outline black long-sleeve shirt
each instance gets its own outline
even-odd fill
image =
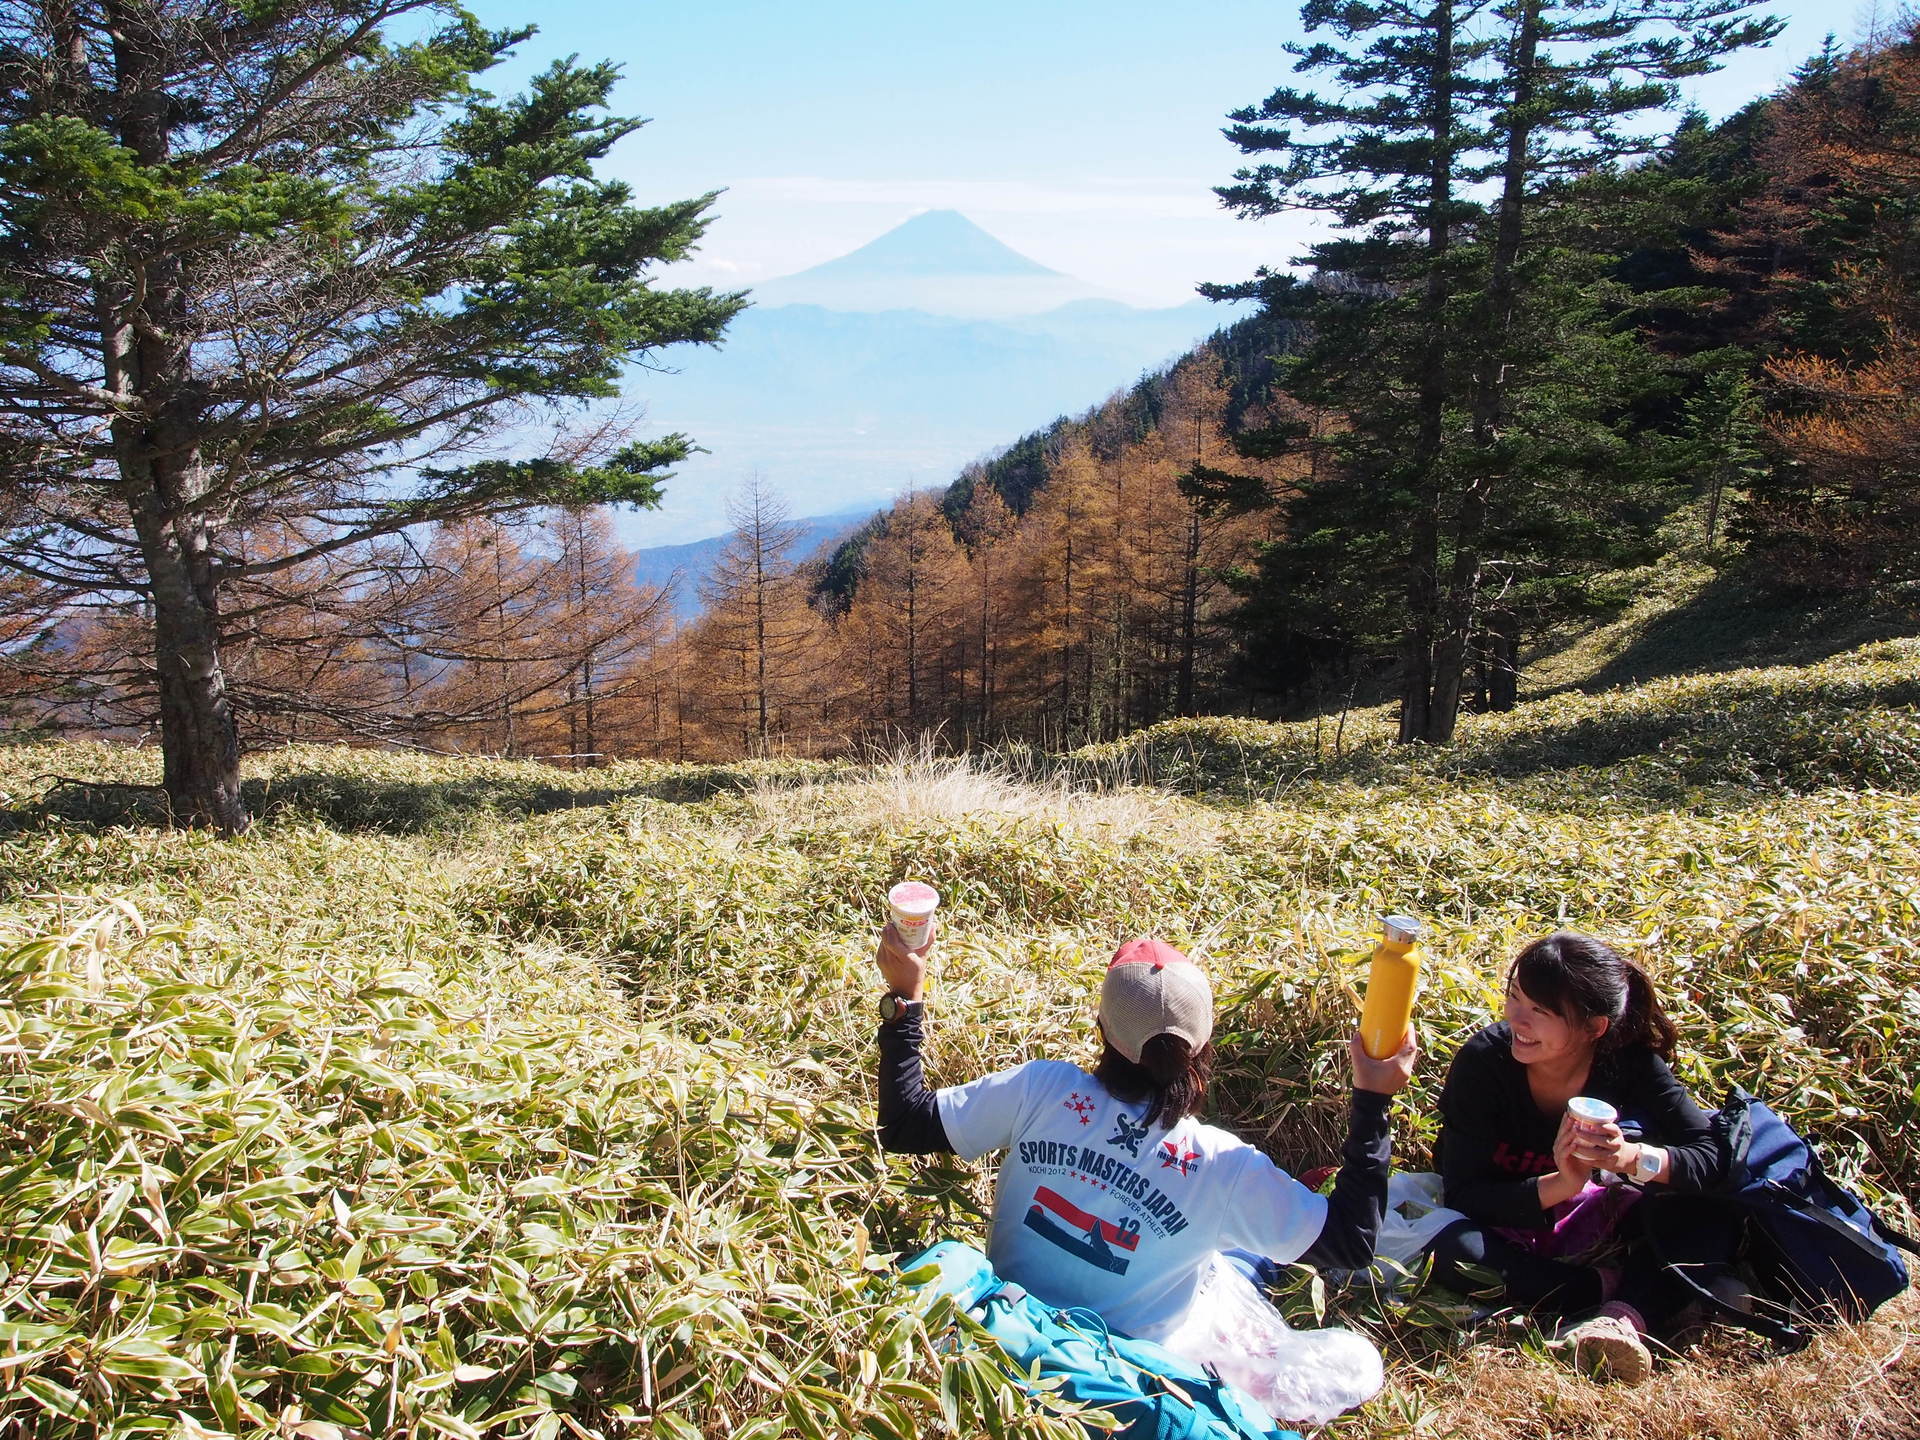
[[[921,1055],[924,1032],[922,1015],[917,1014],[879,1027],[878,1132],[882,1148],[893,1153],[924,1154],[951,1153],[953,1149],[940,1117],[936,1097],[925,1085]]]
[[[1544,1112],[1532,1097],[1525,1067],[1513,1058],[1511,1028],[1504,1021],[1483,1029],[1464,1043],[1451,1064],[1440,1100],[1442,1122],[1438,1149],[1447,1205],[1483,1223],[1521,1229],[1544,1229],[1550,1222],[1538,1198],[1539,1179],[1554,1172],[1553,1146],[1561,1121],[1561,1111]],[[1719,1180],[1723,1162],[1706,1117],[1658,1054],[1642,1045],[1597,1055],[1583,1093],[1615,1105],[1623,1126],[1637,1126],[1643,1140],[1666,1148],[1670,1166],[1662,1182],[1679,1191],[1700,1191]]]
[[[1389,1112],[1391,1096],[1357,1089],[1353,1094],[1341,1165],[1327,1200],[1327,1214],[1319,1235],[1300,1260],[1322,1268],[1361,1269],[1372,1262],[1377,1234],[1386,1212],[1391,1145]],[[952,1152],[933,1092],[926,1086],[922,1066],[923,1020],[917,1015],[879,1027],[878,1128],[881,1146],[890,1152],[920,1154]]]

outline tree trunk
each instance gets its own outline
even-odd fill
[[[1491,618],[1489,626],[1489,709],[1495,712],[1510,711],[1516,707],[1520,666],[1521,628],[1519,617],[1501,611]]]
[[[983,735],[991,735],[994,718],[993,691],[992,596],[991,559],[983,559],[981,577],[981,603],[979,619],[979,661],[980,667],[977,710],[979,731]]]
[[[1519,14],[1513,61],[1513,81],[1494,244],[1490,260],[1472,402],[1471,428],[1475,461],[1458,517],[1441,631],[1437,639],[1428,738],[1437,743],[1450,743],[1456,728],[1460,697],[1476,619],[1483,566],[1482,541],[1496,473],[1492,452],[1499,439],[1505,404],[1516,296],[1517,261],[1523,244],[1525,191],[1530,167],[1531,114],[1540,27],[1540,0],[1525,0]]]
[[[582,723],[584,745],[575,744],[576,755],[585,754],[588,768],[597,768],[605,763],[598,744],[595,687],[595,646],[589,644],[584,651],[580,683],[584,701]],[[577,614],[585,616],[594,601],[587,568],[588,534],[583,510],[572,511],[573,533],[578,581]],[[574,768],[580,768],[577,758]]]
[[[1177,673],[1176,713],[1183,717],[1194,715],[1194,681],[1197,641],[1198,561],[1201,545],[1200,519],[1196,509],[1190,516],[1184,555],[1183,583],[1181,599],[1179,652]]]
[[[759,759],[769,756],[770,723],[767,672],[767,632],[766,613],[768,581],[764,565],[764,552],[756,519],[754,602],[755,693],[757,712],[756,727]]]
[[[1418,401],[1420,423],[1412,459],[1414,481],[1423,497],[1411,526],[1406,563],[1407,620],[1402,635],[1401,709],[1398,742],[1404,744],[1428,740],[1432,702],[1434,628],[1438,603],[1439,528],[1439,465],[1446,403],[1445,370],[1448,342],[1446,311],[1450,289],[1445,265],[1451,238],[1453,135],[1453,54],[1454,26],[1450,0],[1439,0],[1435,8],[1435,34],[1432,72],[1432,161],[1428,181],[1428,227],[1422,324],[1426,339]]]
[[[921,703],[919,684],[920,673],[918,592],[921,576],[919,518],[910,507],[903,520],[910,527],[906,555],[906,651],[905,655],[906,681],[906,728],[910,734],[920,727]]]
[[[1402,702],[1397,740],[1400,745],[1427,741],[1432,692],[1433,660],[1432,632],[1430,618],[1435,602],[1434,570],[1437,565],[1437,524],[1424,515],[1416,524],[1416,540],[1410,558],[1411,575],[1408,590],[1408,619],[1402,633]]]
[[[1724,459],[1715,464],[1709,495],[1709,502],[1705,525],[1705,541],[1709,549],[1715,548],[1719,514],[1729,467]]]
[[[187,307],[181,258],[164,252],[129,257],[141,298],[121,277],[95,276],[104,387],[126,402],[111,427],[119,474],[140,546],[154,612],[154,659],[159,702],[165,792],[176,821],[212,826],[230,837],[246,830],[251,821],[241,797],[239,740],[221,663],[218,590],[203,517],[195,509],[205,493],[199,455],[185,437],[185,421],[195,406],[189,350],[181,339]],[[158,76],[159,64],[127,34],[115,34],[114,56],[120,138],[145,166],[169,160],[171,105]],[[134,325],[136,309],[148,323]]]
[[[152,493],[134,515],[152,588],[155,641],[154,657],[160,709],[164,786],[175,821],[210,826],[231,837],[245,831],[251,821],[241,797],[239,742],[220,661],[217,599],[204,558],[183,555],[176,526],[167,523]]]
[[[1073,606],[1073,537],[1076,520],[1069,492],[1064,521],[1062,649],[1061,654],[1061,712],[1060,741],[1064,747],[1072,722],[1072,672],[1074,615]]]
[[[1456,731],[1462,691],[1469,660],[1481,575],[1481,560],[1478,543],[1485,516],[1484,484],[1477,478],[1469,487],[1463,504],[1446,593],[1441,605],[1442,623],[1432,649],[1430,703],[1426,718],[1425,740],[1438,744],[1450,744]]]

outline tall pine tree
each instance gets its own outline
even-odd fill
[[[1337,97],[1287,87],[1235,116],[1227,135],[1243,152],[1267,157],[1218,192],[1240,214],[1255,217],[1303,207],[1330,213],[1344,234],[1311,250],[1312,285],[1269,274],[1214,293],[1255,295],[1312,321],[1315,337],[1285,374],[1296,397],[1341,417],[1323,441],[1331,464],[1290,509],[1291,540],[1269,551],[1267,589],[1299,592],[1304,569],[1329,591],[1356,638],[1386,617],[1359,592],[1384,589],[1396,599],[1402,742],[1451,740],[1468,668],[1489,627],[1487,597],[1533,565],[1600,556],[1613,519],[1630,529],[1646,519],[1648,471],[1608,417],[1624,411],[1618,396],[1647,381],[1599,282],[1606,265],[1579,254],[1578,225],[1565,220],[1569,176],[1602,170],[1653,143],[1640,115],[1673,103],[1676,79],[1710,71],[1729,50],[1765,40],[1779,25],[1741,18],[1753,0],[1512,0],[1499,6],[1438,0],[1428,9],[1313,0],[1302,11],[1310,34],[1328,30],[1338,39],[1296,49],[1296,70],[1335,79]]]
[[[53,586],[115,598],[147,618],[167,790],[177,816],[235,832],[246,825],[222,617],[232,588],[412,527],[565,504],[654,502],[661,473],[689,451],[681,436],[642,440],[599,426],[592,443],[537,452],[543,408],[607,400],[631,357],[678,343],[717,341],[739,298],[650,285],[649,267],[684,256],[700,235],[711,196],[645,210],[593,167],[641,122],[603,115],[615,68],[561,61],[537,77],[526,95],[499,101],[473,82],[531,31],[487,31],[451,0],[64,0],[6,6],[0,29],[0,483],[8,500],[0,565]],[[268,559],[242,554],[233,537],[275,523],[303,542]]]

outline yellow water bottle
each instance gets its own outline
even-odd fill
[[[1362,1043],[1370,1057],[1385,1059],[1396,1053],[1408,1033],[1424,955],[1418,943],[1425,930],[1419,919],[1399,913],[1383,916],[1384,936],[1373,953],[1360,1027]]]

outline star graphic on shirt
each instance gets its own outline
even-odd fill
[[[1200,1167],[1201,1159],[1197,1151],[1188,1149],[1185,1144],[1170,1139],[1162,1142],[1159,1147],[1162,1168],[1177,1168],[1184,1177],[1190,1175]]]
[[[1097,1108],[1091,1097],[1075,1092],[1063,1103],[1063,1107],[1075,1112],[1081,1125],[1091,1125],[1090,1115]]]

